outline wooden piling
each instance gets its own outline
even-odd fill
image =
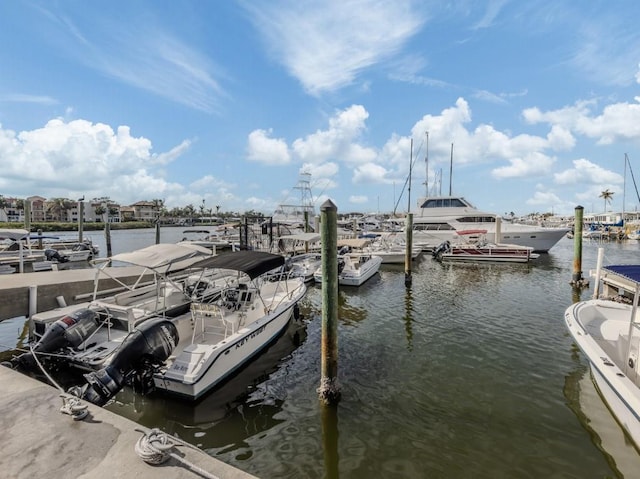
[[[408,213],[406,219],[406,225],[405,229],[406,235],[405,241],[406,245],[405,258],[405,286],[411,285],[412,281],[412,233],[413,217],[413,213]]]
[[[574,234],[574,247],[573,270],[572,280],[570,284],[575,287],[583,287],[588,286],[588,280],[583,279],[582,274],[582,241],[583,219],[583,214],[584,208],[580,206],[575,207]]]
[[[110,230],[110,225],[107,221],[105,224],[105,234],[106,250],[106,254],[107,258],[112,256],[112,248]]]
[[[321,213],[322,297],[321,382],[317,391],[322,401],[326,404],[334,404],[339,401],[340,393],[337,383],[338,357],[338,340],[337,335],[338,313],[338,276],[337,253],[337,207],[331,200],[327,200],[320,208]]]
[[[155,228],[155,244],[159,244],[160,242],[160,222],[158,221],[156,221]]]
[[[78,226],[78,242],[81,243],[83,242],[84,238],[83,226],[84,222],[84,201],[79,201],[79,205]]]
[[[24,204],[24,219],[25,229],[30,232],[31,224],[31,202],[25,199]]]

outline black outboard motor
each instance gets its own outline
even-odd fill
[[[81,388],[73,388],[69,392],[102,407],[123,387],[128,376],[147,363],[159,364],[163,362],[169,357],[179,340],[177,328],[171,321],[163,318],[146,320],[125,338],[122,343],[105,361],[103,369],[83,375],[88,383]]]
[[[451,248],[450,241],[446,240],[433,250],[432,255],[435,258],[439,260],[442,258],[442,254],[446,252],[449,252]]]
[[[97,330],[100,325],[100,318],[96,311],[84,308],[73,312],[54,322],[45,332],[42,337],[32,349],[34,353],[49,353],[57,351],[67,347],[76,348],[85,341],[91,334]],[[34,359],[32,353],[28,352],[17,357],[12,360],[12,364],[30,367],[35,365]]]
[[[45,249],[44,254],[45,252],[45,256],[48,261],[56,261],[60,263],[68,262],[69,260],[68,256],[65,255],[61,255],[58,250],[52,249]]]

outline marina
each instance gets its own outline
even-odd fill
[[[147,428],[158,428],[204,450],[209,455],[256,477],[364,477],[630,477],[640,466],[637,450],[600,438],[598,431],[620,428],[607,409],[590,419],[593,404],[582,404],[584,384],[590,382],[588,363],[574,344],[563,323],[564,310],[573,302],[591,297],[592,289],[576,290],[571,287],[573,240],[563,239],[534,262],[522,264],[443,264],[424,254],[413,264],[413,282],[406,288],[403,265],[381,265],[378,274],[358,288],[340,289],[338,298],[339,328],[339,381],[342,399],[335,408],[322,406],[316,393],[320,381],[321,287],[312,283],[300,303],[301,320],[292,321],[281,337],[253,361],[195,404],[158,394],[141,395],[126,387],[104,408]],[[604,246],[607,263],[637,263],[638,241],[626,241],[584,245],[582,263],[585,278],[596,265],[597,247]],[[0,322],[0,341],[3,350],[25,347],[26,318],[16,317]],[[115,253],[142,248],[154,242],[153,231],[112,232]],[[162,229],[162,241],[180,241],[180,228]]]

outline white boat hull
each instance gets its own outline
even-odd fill
[[[590,300],[577,303],[568,308],[565,313],[565,322],[576,343],[589,362],[592,377],[603,399],[622,428],[629,436],[637,448],[640,448],[640,393],[638,373],[638,330],[632,340],[632,345],[629,349],[628,337],[631,306],[606,300]]]
[[[265,317],[231,335],[224,341],[213,345],[200,343],[187,346],[167,370],[154,376],[154,384],[157,389],[175,395],[193,399],[197,399],[215,387],[259,353],[285,330],[293,314],[295,303],[291,303],[287,308]]]

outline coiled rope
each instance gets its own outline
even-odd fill
[[[184,465],[203,477],[211,479],[219,479],[218,477],[186,460],[181,456],[171,451],[175,446],[187,446],[197,451],[202,452],[201,450],[164,432],[157,428],[154,428],[146,432],[139,429],[135,430],[144,434],[136,441],[135,448],[136,453],[146,462],[153,465],[158,465],[163,463],[172,458]]]

